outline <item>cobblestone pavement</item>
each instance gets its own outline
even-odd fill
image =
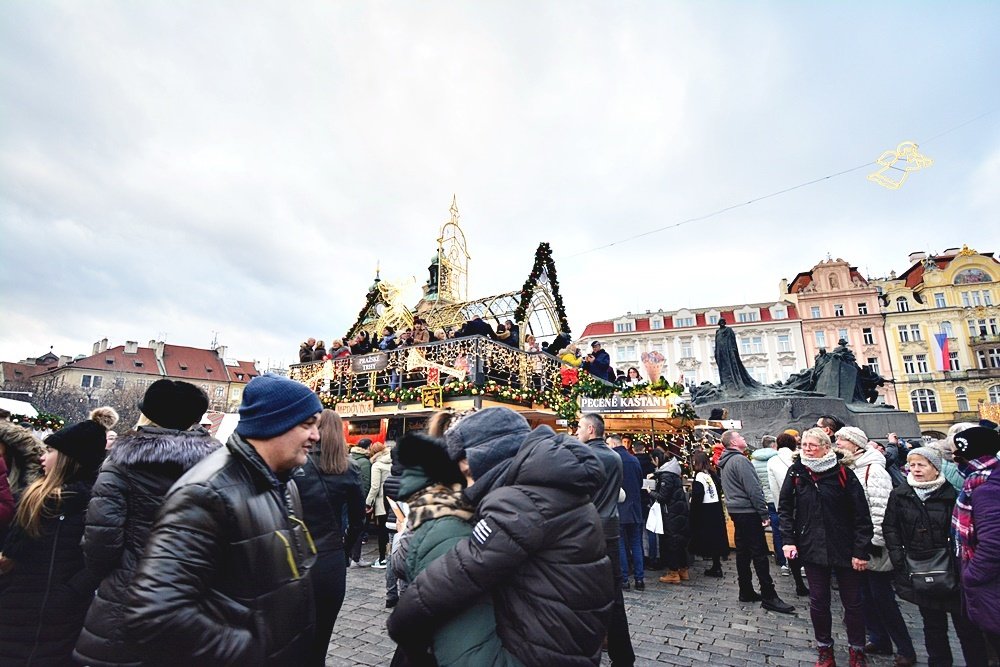
[[[779,665],[783,667],[811,667],[815,660],[807,598],[796,598],[792,577],[779,577],[776,565],[771,568],[781,597],[796,606],[795,614],[787,615],[764,611],[758,604],[738,603],[734,559],[723,563],[726,577],[722,579],[707,578],[701,574],[707,565],[699,562],[692,566],[692,580],[679,585],[662,584],[656,581],[661,572],[647,572],[646,590],[625,592],[627,612],[637,665],[724,665],[738,667],[753,665]],[[368,568],[348,568],[347,595],[335,628],[327,662],[327,666],[368,665],[388,665],[394,651],[394,644],[385,633],[385,621],[389,611],[384,607],[385,571]],[[926,665],[921,621],[916,606],[899,601],[918,655],[918,664]],[[837,659],[843,665],[847,664],[847,645],[838,598],[834,595],[834,624]],[[892,657],[873,656],[868,660],[873,667],[889,667],[892,663]],[[952,648],[956,666],[965,665],[957,640],[953,635]],[[365,554],[371,563],[374,553]],[[602,665],[610,664],[605,654]]]

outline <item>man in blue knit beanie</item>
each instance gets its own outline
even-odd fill
[[[145,554],[137,566],[124,616],[127,638],[137,645],[143,664],[201,664],[291,665],[306,664],[313,636],[314,606],[311,575],[317,552],[303,519],[298,490],[288,475],[305,461],[309,449],[320,441],[317,424],[322,408],[319,398],[307,386],[273,374],[255,378],[245,388],[238,427],[227,443],[197,463],[168,492],[148,539]]]

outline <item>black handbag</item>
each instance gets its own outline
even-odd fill
[[[930,597],[944,597],[958,593],[958,581],[953,565],[952,555],[949,549],[945,547],[940,549],[924,553],[924,558],[918,558],[912,555],[906,555],[906,560],[909,582],[914,592],[918,594]]]

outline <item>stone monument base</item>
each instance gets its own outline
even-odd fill
[[[885,441],[888,432],[894,432],[901,438],[919,442],[921,434],[920,427],[914,414],[893,409],[861,405],[855,407],[838,398],[806,396],[724,400],[694,406],[699,418],[708,419],[713,409],[724,408],[728,410],[728,418],[742,421],[743,427],[741,431],[750,446],[757,446],[764,435],[777,435],[791,427],[801,432],[814,426],[819,417],[829,415],[841,419],[845,424],[860,427],[872,440]]]

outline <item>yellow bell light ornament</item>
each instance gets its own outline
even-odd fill
[[[887,150],[875,161],[881,168],[867,176],[869,180],[888,189],[894,190],[899,189],[907,179],[910,173],[933,166],[934,160],[918,152],[918,145],[914,142],[907,142],[899,143],[895,150]],[[898,179],[893,177],[892,171],[899,172]]]

